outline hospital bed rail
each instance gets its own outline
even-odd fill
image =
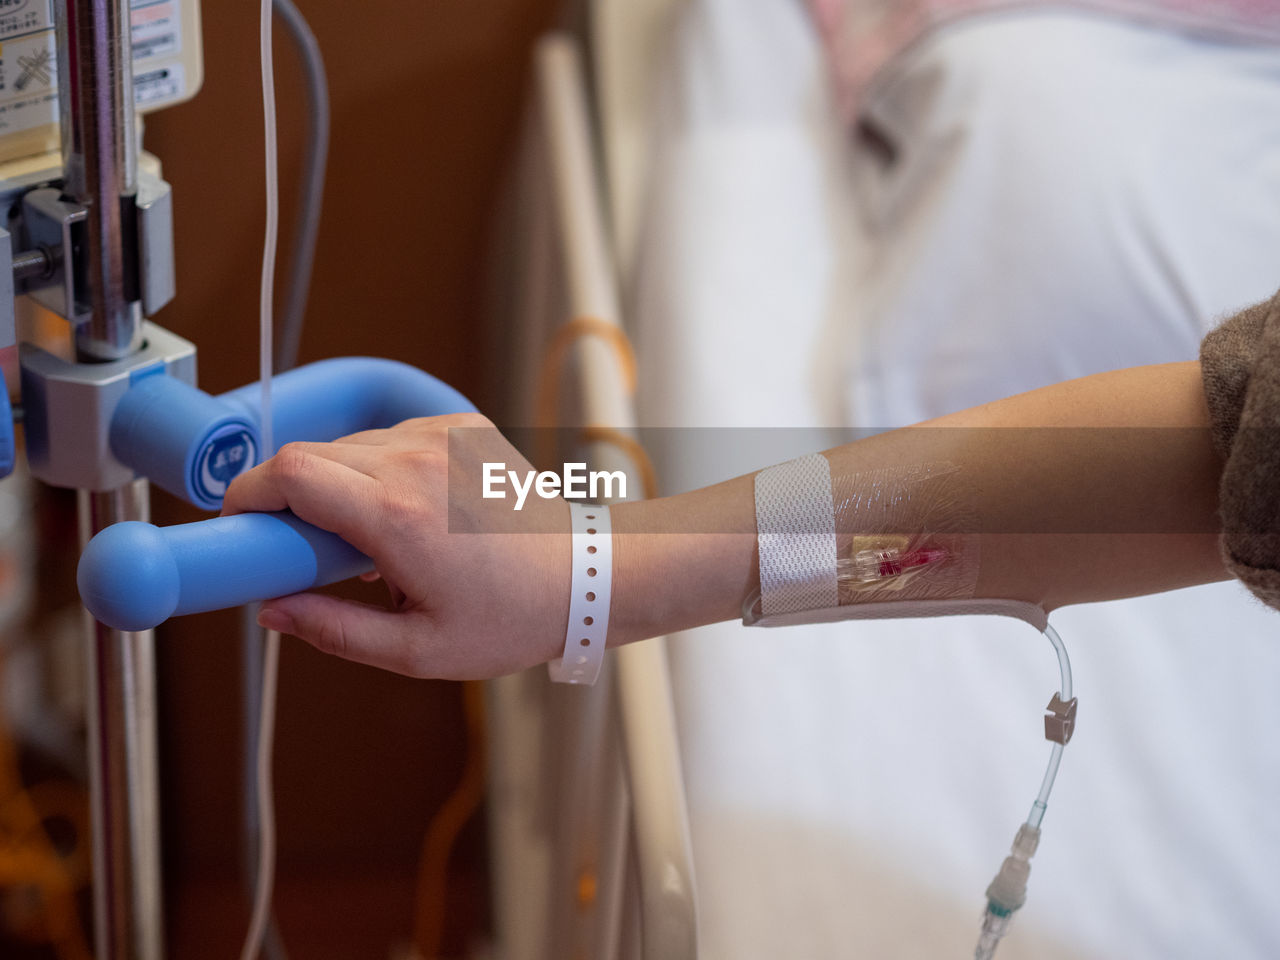
[[[495,924],[502,960],[584,957],[596,960],[693,960],[697,955],[696,899],[691,845],[665,640],[660,638],[614,650],[595,688],[555,687],[537,670],[490,684],[492,835],[495,864]],[[619,326],[622,313],[581,58],[575,39],[555,32],[540,41],[535,56],[535,95],[526,142],[521,246],[529,259],[518,301],[526,315],[504,345],[528,365],[513,378],[517,396],[531,397],[538,361],[559,324],[589,318],[597,331],[576,337],[568,345],[564,396],[576,402],[575,423],[609,428],[586,446],[590,469],[624,470],[632,498],[641,490],[641,468],[631,441],[611,442],[609,436],[634,437],[636,419],[628,387],[628,369],[614,337],[598,335],[600,322]],[[548,894],[538,893],[539,876],[552,880]]]

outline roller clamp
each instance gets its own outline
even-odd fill
[[[1074,697],[1064,703],[1056,692],[1047,707],[1044,719],[1045,729],[1045,736],[1047,740],[1064,745],[1069,742],[1074,732],[1078,698]]]

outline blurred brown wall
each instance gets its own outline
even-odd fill
[[[552,22],[557,0],[298,0],[321,44],[331,81],[333,130],[323,223],[301,359],[347,354],[389,355],[417,364],[475,395],[483,383],[479,321],[486,245],[496,196],[509,162],[526,85],[531,41]],[[411,931],[415,871],[423,828],[456,781],[465,753],[458,692],[451,684],[407,680],[324,657],[288,639],[283,650],[276,768],[281,850],[278,909],[291,955],[312,960],[386,957],[388,944]],[[258,276],[263,227],[262,146],[256,3],[205,0],[203,14],[206,78],[197,99],[149,118],[144,145],[161,158],[175,194],[178,296],[155,320],[198,344],[201,386],[216,393],[256,378]],[[188,960],[235,955],[248,913],[234,880],[239,861],[239,647],[237,619],[225,614],[186,619],[161,630],[160,652],[166,863],[170,894],[170,954]],[[283,225],[291,225],[300,166],[302,94],[296,58],[276,25]],[[483,922],[483,830],[474,823],[461,840],[447,936],[454,954]],[[162,523],[196,516],[159,492],[155,512]],[[278,274],[286,277],[290,251],[284,242]]]

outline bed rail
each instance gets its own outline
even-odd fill
[[[507,741],[495,749],[495,847],[517,842],[523,861],[505,866],[518,880],[498,878],[496,899],[499,927],[508,926],[505,959],[583,957],[599,960],[696,960],[696,905],[692,855],[665,640],[655,639],[612,652],[596,689],[550,689],[543,675],[498,681],[491,697]],[[561,306],[553,311],[527,303],[524,312],[541,331],[515,330],[507,347],[539,354],[558,323],[584,317],[620,325],[621,309],[579,47],[572,37],[557,32],[541,40],[535,54],[535,97],[531,149],[540,155],[531,196],[521,215],[526,222],[525,256],[537,259],[526,280],[523,299],[554,299]],[[580,336],[571,344],[565,368],[565,393],[577,399],[576,422],[634,433],[636,423],[625,370],[615,345],[601,336]],[[618,444],[596,442],[587,449],[593,469],[625,470],[628,494],[638,495],[642,488],[639,466]],[[540,871],[553,885],[544,905],[530,906],[530,886]],[[574,822],[565,821],[565,809],[574,810]],[[521,395],[530,396],[528,375]]]
[[[614,655],[616,687],[632,812],[632,828],[640,897],[640,947],[643,960],[693,960],[696,956],[696,908],[691,847],[665,640],[657,639],[617,651]],[[539,44],[536,55],[539,92],[552,178],[552,191],[571,317],[593,317],[620,325],[622,314],[602,198],[603,187],[593,143],[582,62],[576,42],[565,34],[551,34]],[[578,339],[576,363],[583,422],[635,431],[635,413],[617,353],[600,337]],[[615,447],[597,445],[591,456],[607,469],[620,459],[629,475],[629,490],[637,494],[642,488],[637,464]]]

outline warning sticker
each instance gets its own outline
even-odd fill
[[[181,51],[181,5],[175,0],[131,0],[131,36],[133,55],[136,65],[139,60],[175,55]]]
[[[57,62],[52,0],[0,0],[0,161],[58,149]],[[188,94],[188,77],[183,54],[183,0],[131,0],[131,38],[134,67],[135,102],[140,109],[152,109],[183,98]]]
[[[140,107],[163,101],[175,99],[186,89],[184,68],[181,61],[176,61],[165,66],[134,75],[135,103]]]
[[[51,0],[0,0],[0,41],[16,37],[36,31],[53,29],[52,7]]]
[[[57,123],[56,39],[53,24],[51,0],[0,0],[0,138]]]

